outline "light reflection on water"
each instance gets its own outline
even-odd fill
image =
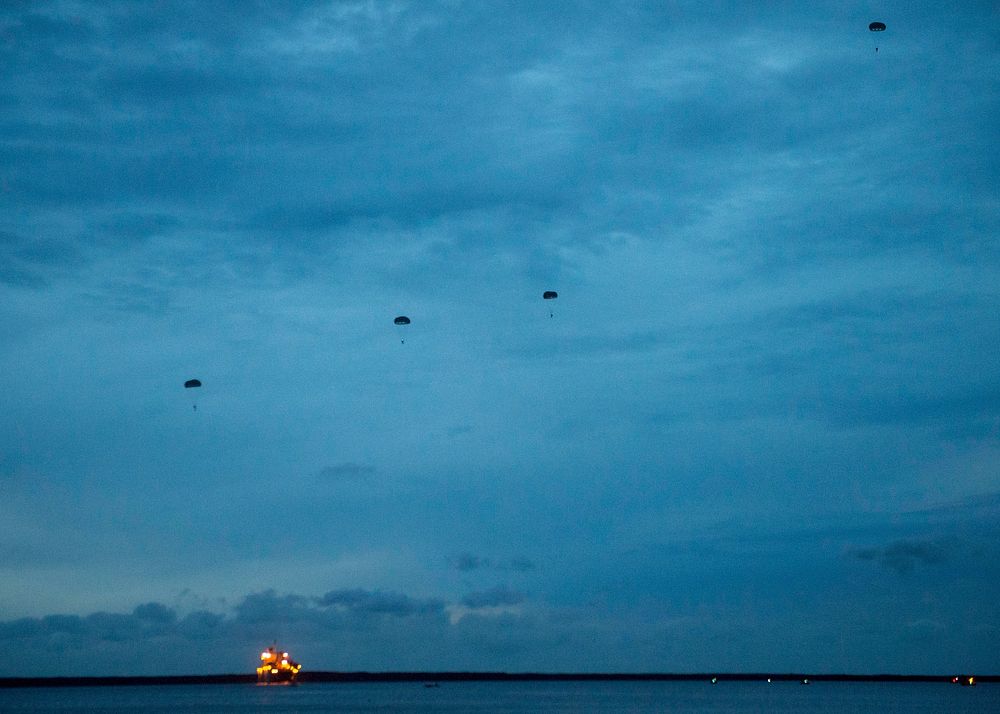
[[[1000,713],[1000,686],[982,685],[972,688],[930,683],[815,683],[807,687],[792,682],[720,682],[717,686],[700,682],[442,682],[438,688],[428,688],[419,683],[366,683],[306,684],[296,687],[269,688],[250,685],[193,685],[0,689],[0,712],[48,712],[92,714],[100,712],[290,712],[330,712],[334,713],[393,712],[408,714],[446,713],[557,714],[581,712],[636,713],[688,712],[698,714],[732,712],[877,713],[881,714],[947,712],[959,714]]]

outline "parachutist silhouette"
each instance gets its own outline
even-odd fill
[[[201,381],[197,379],[190,379],[184,382],[184,389],[200,388],[202,385]],[[193,410],[197,412],[197,404],[195,401],[193,404]]]
[[[870,32],[882,32],[886,31],[886,27],[885,23],[878,21],[874,21],[869,24],[869,28]],[[878,54],[879,48],[876,44],[875,51]]]
[[[545,291],[543,294],[543,300],[552,300],[558,298],[558,293],[554,291]],[[554,317],[553,316],[553,311],[550,306],[550,318]]]
[[[403,335],[403,326],[409,325],[411,323],[410,319],[406,316],[397,316],[394,320],[394,324],[400,327],[399,335]],[[405,344],[405,338],[401,336],[401,344]]]

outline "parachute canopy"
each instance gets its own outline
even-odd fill
[[[884,23],[876,21],[869,24],[869,30],[873,32],[880,32],[886,30],[886,26]]]
[[[554,299],[558,297],[558,293],[554,291],[545,291],[543,294],[543,299],[548,300]]]
[[[407,325],[411,322],[409,318],[405,316],[397,316],[394,320],[394,325]]]
[[[192,379],[185,381],[184,388],[190,388],[201,387],[202,385],[201,381],[197,379]]]

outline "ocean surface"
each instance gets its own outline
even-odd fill
[[[807,686],[790,682],[721,682],[715,685],[699,682],[443,682],[435,688],[419,683],[307,683],[294,687],[261,687],[237,684],[98,687],[34,688],[0,690],[0,712],[81,712],[273,712],[396,712],[412,714],[445,713],[548,714],[582,712],[648,713],[687,712],[700,714],[734,712],[858,713],[1000,713],[1000,685],[981,684],[973,688],[931,683],[859,683],[817,682]]]

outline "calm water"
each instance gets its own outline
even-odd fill
[[[723,682],[714,686],[699,682],[478,682],[444,683],[435,689],[416,683],[306,684],[297,687],[269,688],[247,685],[225,685],[40,688],[0,691],[0,712],[171,712],[317,712],[490,713],[505,714],[593,712],[637,713],[689,712],[701,714],[731,712],[815,712],[844,714],[853,712],[954,714],[1000,712],[1000,685],[981,685],[971,689],[945,684],[816,683],[806,687],[796,683]]]

